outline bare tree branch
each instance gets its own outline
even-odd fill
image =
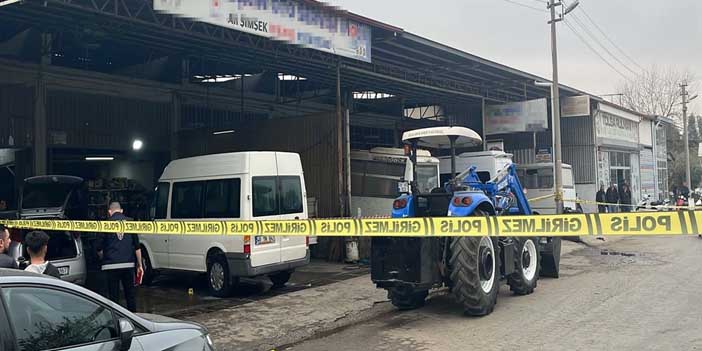
[[[641,113],[668,117],[682,123],[680,85],[684,82],[689,84],[688,90],[692,93],[697,90],[697,80],[693,73],[689,70],[680,70],[674,67],[661,67],[654,65],[639,76],[635,77],[631,80],[622,82],[620,86],[620,90],[623,94],[623,103],[626,107]]]

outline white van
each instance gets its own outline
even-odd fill
[[[518,176],[523,187],[527,192],[528,199],[537,199],[546,196],[555,194],[554,175],[554,163],[537,163],[535,164],[518,165],[517,170]],[[580,205],[574,201],[577,197],[572,169],[572,165],[562,163],[563,198],[568,201],[563,201],[564,212],[569,213],[583,213],[582,209]],[[552,196],[547,198],[538,200],[529,200],[532,210],[540,214],[556,214],[555,200]]]
[[[412,167],[403,149],[399,148],[391,148],[377,147],[367,151],[351,151],[351,207],[352,215],[365,216],[390,216],[393,202],[398,197],[398,183],[402,181],[411,181],[413,177]],[[432,189],[440,187],[439,178],[439,159],[434,157],[426,150],[417,150],[417,185],[422,193],[429,193]]]
[[[154,220],[279,220],[308,219],[305,183],[299,154],[280,152],[239,152],[203,156],[174,160],[165,169],[159,181],[152,210]],[[276,287],[284,286],[294,269],[309,263],[308,238],[299,236],[178,236],[144,235],[141,240],[144,252],[145,282],[149,282],[156,270],[177,270],[207,273],[207,281],[211,294],[215,296],[228,296],[240,277],[267,275]]]

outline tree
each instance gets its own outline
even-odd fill
[[[695,91],[695,75],[690,70],[680,70],[670,66],[666,67],[661,67],[653,65],[649,70],[644,71],[633,79],[622,82],[620,86],[620,91],[623,95],[623,102],[624,106],[636,111],[644,114],[662,116],[677,119],[680,123],[681,109],[681,89],[680,85],[684,82],[690,84],[689,91]]]
[[[681,184],[686,178],[685,146],[690,149],[691,188],[695,188],[702,178],[702,165],[698,153],[698,147],[700,136],[698,117],[688,116],[689,126],[688,130],[689,144],[684,146],[683,133],[681,84],[686,83],[691,96],[697,87],[695,77],[691,71],[678,69],[674,67],[661,67],[653,65],[649,70],[644,71],[633,79],[624,81],[620,86],[620,91],[623,95],[623,103],[625,107],[644,114],[667,117],[673,119],[676,124],[667,128],[667,149],[669,157],[668,172],[670,186]]]

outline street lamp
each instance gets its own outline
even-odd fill
[[[548,23],[551,25],[552,70],[552,85],[551,89],[552,107],[553,148],[554,160],[554,169],[556,213],[563,214],[563,193],[561,144],[559,86],[558,73],[557,44],[556,27],[556,23],[562,20],[564,16],[574,10],[579,4],[579,0],[577,0],[566,7],[562,15],[556,18],[556,6],[563,6],[562,2],[554,0],[549,0],[548,7],[550,11],[551,19]]]

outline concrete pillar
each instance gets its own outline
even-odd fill
[[[47,125],[46,96],[47,92],[45,78],[45,71],[51,62],[51,34],[47,33],[42,33],[41,38],[41,45],[42,49],[39,70],[35,84],[34,101],[34,141],[33,145],[34,175],[45,175],[47,172],[47,164],[48,144],[47,140],[48,136]]]
[[[182,97],[178,91],[173,91],[171,98],[172,119],[171,123],[170,154],[171,161],[179,157],[179,142],[178,134],[181,128],[182,112]],[[180,73],[181,81],[181,85],[184,86],[188,85],[190,81],[190,66],[188,57],[181,59],[181,69]]]
[[[171,126],[172,126],[170,142],[170,156],[171,160],[178,159],[179,142],[178,133],[179,133],[182,114],[182,106],[181,102],[182,98],[178,92],[172,92],[172,117]]]

